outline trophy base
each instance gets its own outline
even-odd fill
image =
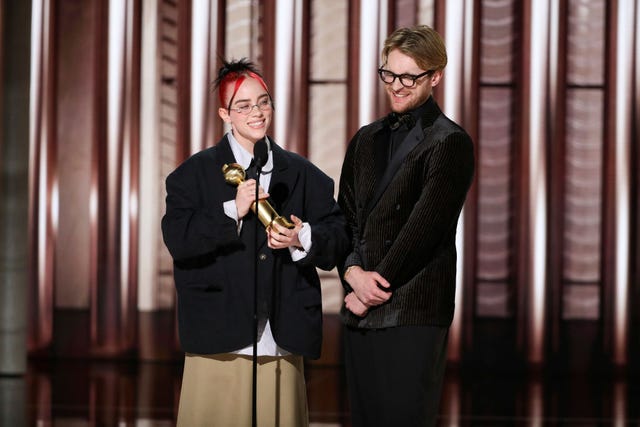
[[[294,224],[290,222],[285,218],[281,216],[277,216],[271,223],[275,223],[281,226],[289,229],[293,229],[295,226]]]

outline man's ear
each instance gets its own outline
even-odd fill
[[[431,77],[431,85],[432,87],[436,87],[439,83],[442,78],[443,74],[443,71],[441,70],[435,70]]]
[[[218,109],[218,113],[220,117],[224,122],[229,123],[230,123],[231,119],[230,120],[229,111],[225,108],[221,107]]]

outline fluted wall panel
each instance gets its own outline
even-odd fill
[[[604,65],[606,60],[605,51],[606,36],[605,32],[606,26],[606,2],[602,0],[569,0],[567,10],[567,82],[579,85],[602,85],[604,81]]]
[[[27,372],[27,343],[29,335],[28,320],[26,312],[33,300],[29,301],[30,267],[30,209],[30,154],[35,135],[30,133],[30,88],[29,57],[23,53],[29,51],[32,14],[31,3],[0,1],[0,375],[16,378]],[[0,399],[9,403],[0,409],[0,424],[21,425],[24,421],[23,416],[25,412],[13,414],[6,407],[24,408],[23,388],[17,383],[0,385]],[[40,32],[36,31],[34,36],[39,38]],[[37,79],[42,78],[42,74],[37,73]],[[51,313],[44,313],[46,318]],[[36,9],[41,5],[35,4]]]
[[[333,1],[328,4],[313,2],[310,19],[310,62],[309,77],[312,82],[337,82],[346,83],[348,61],[347,60],[348,35],[347,30],[349,1]]]
[[[514,165],[517,160],[514,145],[515,113],[514,66],[515,40],[518,35],[515,29],[516,19],[513,1],[481,1],[478,31],[479,35],[478,103],[477,173],[477,239],[475,283],[477,288],[475,293],[475,315],[481,318],[508,318],[516,314],[514,305],[516,292],[513,279],[515,258],[513,232],[514,210],[514,183],[518,177],[514,175]]]
[[[139,151],[139,99],[140,83],[139,4],[131,0],[111,0],[99,4],[96,31],[101,36],[108,36],[107,49],[102,51],[96,62],[96,68],[104,76],[103,84],[99,86],[94,120],[101,125],[96,133],[95,143],[94,172],[97,176],[97,193],[99,214],[95,223],[97,255],[97,274],[91,284],[89,315],[90,321],[89,354],[99,357],[119,357],[133,350],[136,344],[138,323],[137,310],[138,283],[137,278],[137,250]]]
[[[565,204],[564,263],[563,273],[566,281],[598,284],[600,280],[602,219],[601,217],[603,157],[603,95],[601,91],[575,89],[568,91],[567,103],[566,182]]]
[[[53,340],[54,280],[54,251],[55,243],[51,207],[52,203],[50,171],[53,167],[55,116],[53,108],[54,86],[54,63],[52,26],[54,22],[48,1],[35,1],[32,5],[31,60],[30,81],[29,186],[30,208],[29,229],[29,263],[32,269],[29,290],[28,318],[29,323],[28,349],[33,352],[43,351],[51,346]]]
[[[434,26],[435,20],[435,0],[420,0],[418,6],[418,12],[416,16],[417,22],[418,23],[426,25]]]
[[[512,200],[510,196],[512,179],[511,166],[513,159],[511,144],[512,140],[512,91],[507,88],[486,88],[481,91],[480,126],[479,168],[477,174],[480,183],[478,207],[479,211],[478,258],[478,279],[482,281],[498,281],[506,283],[510,275],[510,256],[511,252],[510,239],[511,204]]]
[[[603,289],[602,275],[603,257],[603,205],[604,157],[605,89],[604,84],[606,53],[606,15],[605,2],[601,0],[576,0],[568,2],[567,15],[566,39],[566,63],[566,73],[563,111],[565,111],[564,128],[564,199],[562,248],[562,292],[561,317],[562,321],[579,320],[602,321],[603,301],[601,297]]]
[[[488,1],[482,2],[480,25],[482,36],[480,40],[480,77],[483,83],[502,84],[513,81],[514,50],[517,34],[514,30],[515,21],[517,18],[514,13],[514,2],[510,0],[501,0],[499,1]]]
[[[260,32],[260,8],[258,2],[250,0],[227,0],[226,19],[227,25],[225,29],[226,33],[225,37],[226,43],[224,55],[227,60],[246,57],[259,64],[261,59],[261,55],[262,51],[259,36]]]
[[[619,0],[614,7],[607,2],[609,12],[605,17],[609,31],[608,62],[607,77],[612,83],[606,85],[608,100],[614,100],[607,105],[607,117],[608,133],[606,134],[608,163],[606,169],[607,223],[611,227],[607,229],[607,255],[615,258],[607,268],[604,284],[605,291],[604,313],[605,349],[611,356],[613,364],[624,367],[629,361],[630,301],[630,291],[632,287],[631,265],[633,244],[631,240],[632,232],[632,217],[638,215],[633,209],[633,200],[637,200],[637,190],[633,189],[633,175],[639,174],[638,170],[631,162],[633,150],[637,148],[637,130],[634,134],[633,112],[639,105],[638,99],[633,99],[634,89],[634,76],[638,76],[638,71],[634,69],[634,60],[639,22],[638,2],[634,0]]]
[[[513,200],[511,194],[513,178],[512,173],[513,151],[511,147],[513,139],[513,113],[512,90],[508,88],[495,88],[487,87],[480,90],[480,125],[477,180],[479,184],[478,195],[477,276],[478,295],[476,308],[478,316],[488,316],[507,317],[514,313],[510,303],[510,295],[513,291],[509,286],[512,273],[513,253],[511,234],[512,208]]]
[[[94,68],[94,56],[92,30],[95,24],[93,19],[94,9],[61,1],[57,16],[60,26],[68,29],[58,43],[57,85],[60,96],[56,98],[58,115],[57,124],[57,171],[56,186],[59,203],[56,214],[57,222],[55,289],[56,306],[80,309],[89,308],[89,285],[91,279],[91,256],[92,234],[90,217],[92,185],[93,153],[94,145],[86,142],[91,141],[94,133],[92,104],[95,100],[93,72]]]
[[[346,130],[347,104],[347,67],[348,45],[347,29],[349,1],[334,1],[330,5],[314,2],[310,14],[310,59],[308,83],[309,87],[309,113],[308,158],[334,179],[336,198],[342,162],[341,158],[345,149],[345,143],[348,137]],[[343,300],[343,292],[336,270],[321,273],[323,296],[323,310],[328,313],[338,313]]]
[[[225,130],[217,115],[215,94],[205,93],[221,59],[248,57],[261,68],[277,103],[272,133],[280,145],[305,155],[338,182],[344,148],[357,127],[387,113],[387,98],[376,75],[382,41],[397,25],[431,24],[445,36],[450,61],[435,96],[447,114],[470,132],[477,150],[476,178],[464,211],[458,274],[466,280],[457,295],[455,320],[450,337],[452,360],[466,354],[496,361],[496,335],[506,359],[539,364],[579,355],[575,348],[586,348],[624,367],[638,316],[637,294],[638,172],[632,167],[638,160],[638,31],[638,6],[634,0],[571,0],[567,2],[495,0],[258,1],[150,0],[61,0],[54,2],[34,1],[32,60],[30,261],[34,268],[29,309],[31,349],[60,355],[112,357],[135,354],[148,359],[174,357],[160,348],[176,350],[172,261],[162,241],[159,222],[164,210],[164,178],[188,154],[215,143]],[[334,272],[322,273],[326,314],[336,315],[343,293]],[[458,348],[460,331],[464,337],[464,349]],[[144,42],[136,48],[142,30]]]
[[[395,18],[394,27],[407,26],[415,25],[415,21],[419,7],[420,0],[396,0],[395,3]]]
[[[311,97],[310,113],[313,118],[310,125],[309,148],[308,158],[334,179],[336,196],[340,175],[341,161],[336,161],[344,156],[345,147],[344,138],[346,124],[345,120],[346,100],[346,89],[344,84],[325,84],[321,85],[312,85],[310,93]],[[323,312],[328,313],[338,313],[342,304],[343,296],[343,290],[335,269],[330,272],[319,271],[321,276],[323,303]],[[337,115],[342,120],[334,120]]]
[[[167,1],[163,1],[160,6],[158,21],[160,41],[158,47],[160,60],[159,99],[160,108],[158,121],[159,139],[155,143],[160,146],[160,155],[158,183],[158,189],[160,196],[157,200],[156,218],[155,223],[159,226],[161,218],[165,210],[165,204],[166,190],[163,184],[166,177],[175,167],[179,162],[179,151],[177,147],[178,99],[177,89],[178,69],[178,56],[177,52],[178,42],[178,10],[176,5]],[[175,297],[173,278],[172,260],[159,232],[153,236],[157,245],[158,267],[156,283],[154,287],[154,298],[158,308],[173,308]]]

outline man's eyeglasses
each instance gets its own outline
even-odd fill
[[[269,111],[272,107],[272,103],[269,98],[265,98],[261,100],[256,104],[252,105],[248,104],[241,104],[233,108],[227,108],[236,112],[243,115],[247,115],[251,113],[255,107],[262,111]]]
[[[386,70],[381,67],[378,70],[379,78],[386,84],[391,84],[398,78],[403,86],[407,88],[410,88],[415,86],[417,80],[434,72],[436,70],[429,70],[424,72],[417,75],[409,74],[396,74],[388,70]]]

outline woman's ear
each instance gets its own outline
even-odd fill
[[[221,119],[227,123],[230,123],[231,119],[230,120],[229,110],[225,109],[227,108],[220,107],[218,110],[218,113]]]

